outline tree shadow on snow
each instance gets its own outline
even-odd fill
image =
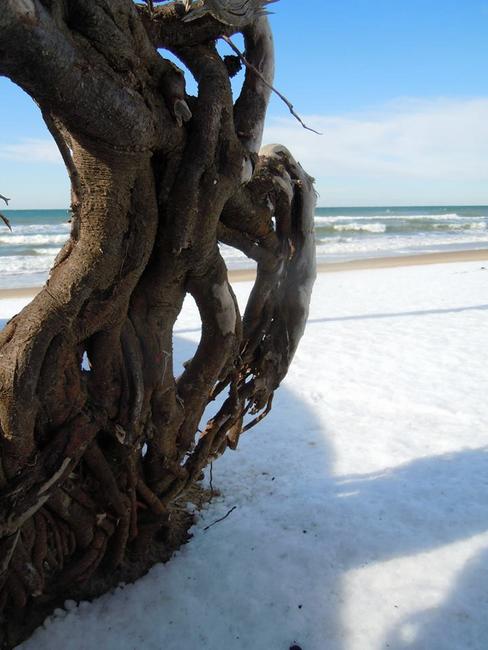
[[[284,649],[296,642],[305,650],[348,650],[343,627],[339,624],[348,605],[344,591],[344,574],[372,564],[432,551],[488,531],[488,447],[416,459],[403,465],[368,474],[339,476],[334,474],[334,454],[323,422],[318,421],[313,409],[287,388],[286,381],[277,394],[273,411],[259,427],[244,436],[237,454],[228,453],[214,465],[214,480],[226,495],[226,508],[237,502],[238,510],[232,514],[232,530],[224,541],[218,540],[223,528],[215,527],[210,553],[228,553],[215,575],[232,575],[238,585],[230,609],[225,603],[215,604],[220,613],[236,626],[235,617],[241,618],[234,646],[238,650],[250,647],[266,650],[276,638],[277,619]],[[483,553],[469,561],[466,569],[453,586],[453,595],[434,610],[425,610],[412,621],[402,621],[384,647],[447,650],[450,636],[454,639],[466,639],[471,625],[467,604],[482,594],[488,576],[480,572]],[[488,617],[481,614],[470,634],[485,640],[482,644],[464,646],[485,650]],[[348,610],[349,626],[361,623],[361,613]],[[413,636],[401,636],[405,625],[417,631]],[[209,648],[219,641],[208,631]],[[243,564],[238,571],[228,568],[237,561]],[[453,616],[452,599],[458,603],[458,614]],[[270,632],[269,615],[278,617]],[[393,575],[388,587],[393,596],[395,579]],[[253,563],[253,552],[259,560]]]
[[[309,319],[308,323],[311,324],[333,322],[341,322],[367,320],[374,320],[409,317],[412,316],[420,316],[441,315],[467,312],[472,311],[484,311],[488,310],[488,304],[477,305],[439,309],[416,310],[404,312],[395,312],[377,313],[332,317],[327,317],[316,319]]]
[[[366,565],[429,552],[457,542],[461,542],[488,531],[488,447],[417,459],[390,470],[361,476],[338,477],[337,482],[342,511],[335,514],[355,523],[353,539],[343,540],[345,554],[350,557],[344,564],[344,570],[358,569]],[[487,559],[488,547],[472,556],[454,579],[445,601],[430,609],[423,609],[420,603],[418,613],[404,619],[389,634],[382,647],[398,650],[409,649],[457,650],[462,649],[485,650],[488,637],[488,603],[486,588],[488,576]],[[411,580],[421,582],[429,560],[423,560],[414,571]],[[390,575],[388,597],[395,599],[395,575]],[[443,571],[434,565],[432,571]],[[418,595],[421,604],[423,594]]]
[[[393,559],[425,553],[488,531],[488,447],[417,459],[403,465],[372,474],[341,476],[333,475],[333,453],[327,442],[325,428],[284,388],[276,401],[273,413],[258,437],[272,438],[277,445],[276,454],[280,462],[269,470],[279,474],[284,486],[276,500],[283,536],[290,537],[290,542],[277,539],[274,551],[284,553],[284,562],[272,580],[281,582],[286,606],[282,612],[290,640],[296,640],[304,650],[348,650],[343,627],[338,624],[348,604],[344,592],[344,577],[347,572]],[[488,628],[486,589],[488,574],[479,570],[486,556],[484,552],[470,561],[444,604],[431,611],[424,611],[412,621],[404,621],[385,647],[441,650],[459,650],[459,639],[477,638],[480,644],[461,644],[468,649],[485,650]],[[280,450],[280,409],[291,424],[287,433],[295,447]],[[362,625],[362,612],[347,613],[349,627]],[[470,609],[476,599],[484,601],[477,606],[483,610],[476,622],[470,619]],[[415,624],[415,635],[402,637],[402,630]],[[388,587],[389,595],[394,597],[395,576],[391,576]],[[256,630],[256,647],[265,649]],[[259,453],[260,438],[249,452]],[[452,601],[456,603],[457,614],[452,616]],[[384,594],[376,593],[374,597],[381,601]],[[317,601],[322,604],[317,618]],[[285,455],[295,457],[291,463]]]
[[[403,620],[386,640],[384,645],[394,650],[423,650],[427,649],[452,650],[486,650],[488,643],[488,599],[486,588],[488,581],[488,547],[469,559],[458,578],[454,582],[447,598],[440,607],[424,610]]]

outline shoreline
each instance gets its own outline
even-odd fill
[[[480,261],[488,261],[488,249],[477,249],[473,250],[429,253],[400,256],[394,256],[374,258],[365,258],[353,260],[336,262],[317,262],[317,273],[331,273],[349,271],[368,270],[415,266]],[[19,287],[13,288],[0,289],[0,300],[26,298],[33,298],[43,287]],[[255,279],[256,274],[254,269],[238,269],[229,271],[229,280],[236,282],[251,281]]]
[[[348,271],[367,270],[402,267],[442,264],[465,262],[484,261],[488,261],[488,249],[478,249],[474,250],[428,253],[399,256],[393,256],[374,258],[365,258],[353,260],[336,262],[317,262],[317,273],[331,273]],[[252,269],[243,269],[241,270],[234,270],[229,272],[229,278],[236,282],[255,279],[255,271]]]

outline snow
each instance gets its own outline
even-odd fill
[[[136,584],[119,588],[91,603],[67,603],[21,647],[27,650],[137,649],[160,650],[287,650],[295,643],[304,650],[485,650],[488,646],[488,523],[487,272],[479,262],[320,274],[317,281],[308,326],[291,370],[275,400],[273,411],[260,425],[242,437],[240,447],[213,464],[213,484],[223,493],[199,514],[192,539],[168,564],[157,566]],[[200,334],[195,305],[187,303],[177,325],[178,353],[182,361],[190,357]],[[248,282],[234,285],[241,305],[250,289]],[[0,302],[0,319],[12,313],[13,305]],[[228,518],[205,531],[206,527],[236,506]]]

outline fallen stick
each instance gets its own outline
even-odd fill
[[[212,527],[213,526],[225,520],[233,511],[237,509],[237,506],[234,506],[228,511],[226,515],[219,519],[215,521],[211,524],[204,528],[204,531],[206,531]]]

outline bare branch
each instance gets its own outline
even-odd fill
[[[9,229],[11,232],[12,230],[11,225],[8,219],[1,213],[0,214],[0,218]],[[0,199],[4,201],[6,204],[7,206],[10,199],[0,194]]]
[[[301,118],[296,112],[291,102],[279,91],[271,84],[269,83],[257,68],[248,61],[244,55],[233,42],[230,37],[223,35],[220,38],[226,42],[236,54],[247,68],[256,74],[263,82],[266,85],[283,101],[290,111],[290,112],[305,129],[317,134],[318,136],[323,134],[306,125]]]
[[[12,230],[12,228],[10,223],[8,219],[1,213],[0,214],[0,218],[9,229],[11,232]]]

